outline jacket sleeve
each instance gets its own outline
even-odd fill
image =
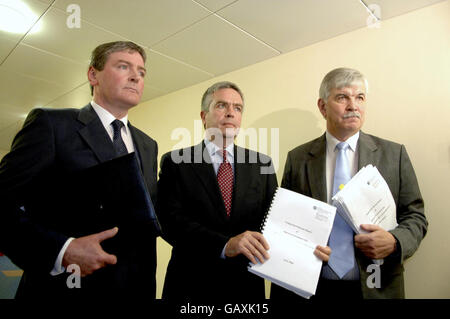
[[[287,156],[287,157],[284,169],[281,185],[281,187],[288,189],[292,189],[291,186],[291,172],[292,168],[291,159],[291,152],[289,152]]]
[[[192,253],[200,253],[203,255],[209,255],[213,257],[220,257],[223,249],[229,238],[218,232],[209,229],[197,221],[190,218],[187,209],[190,209],[184,203],[186,195],[180,179],[180,169],[178,165],[173,162],[169,153],[163,156],[161,160],[161,167],[158,185],[157,213],[160,222],[164,239],[173,246],[186,247],[186,251],[192,251]]]
[[[0,212],[0,248],[16,265],[25,270],[31,269],[50,272],[61,248],[68,238],[33,221],[33,217],[25,210],[28,195],[32,193],[34,188],[39,186],[34,184],[35,178],[53,164],[55,155],[54,138],[53,131],[47,113],[40,109],[34,109],[28,116],[22,128],[14,139],[11,150],[3,159],[0,164],[0,201],[3,207]]]
[[[398,227],[390,232],[396,237],[400,248],[399,254],[402,262],[413,255],[427,232],[428,223],[424,213],[424,202],[421,195],[417,179],[411,162],[404,146],[402,144],[400,153],[399,174],[400,179],[398,200],[397,205],[397,215]]]

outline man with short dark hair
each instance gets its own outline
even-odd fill
[[[325,202],[331,203],[332,196],[360,169],[369,164],[375,165],[388,184],[396,204],[398,228],[387,231],[376,225],[360,225],[365,234],[356,235],[337,212],[330,237],[329,244],[332,250],[329,261],[323,267],[316,294],[313,299],[404,298],[403,262],[415,252],[426,233],[428,224],[424,214],[424,205],[412,165],[404,146],[362,132],[361,128],[364,122],[368,87],[366,78],[357,70],[346,68],[339,68],[329,72],[323,79],[319,92],[318,107],[327,124],[327,130],[322,136],[295,148],[288,153],[281,187],[289,189]],[[367,284],[367,279],[373,273],[367,268],[374,263],[373,259],[384,259],[379,271],[380,287],[374,287]],[[290,297],[298,297],[276,285],[272,285],[271,299],[286,300]],[[345,183],[342,176],[347,176]]]
[[[56,200],[52,195],[71,188],[72,177],[83,170],[125,154],[134,152],[141,167],[145,182],[152,198],[156,195],[157,143],[128,122],[128,111],[140,102],[144,87],[146,55],[143,49],[132,42],[118,41],[100,45],[94,50],[87,74],[92,89],[93,101],[81,109],[35,109],[31,111],[13,142],[11,150],[3,159],[0,165],[0,195],[2,204],[0,230],[0,249],[17,265],[25,271],[15,297],[50,297],[136,294],[144,292],[146,297],[155,298],[156,236],[150,231],[130,248],[124,261],[104,250],[102,244],[114,239],[120,230],[116,227],[73,239],[67,230],[72,223],[87,224],[91,222],[90,216],[65,214],[70,202],[54,207]],[[69,265],[78,265],[82,279],[80,289],[69,289],[66,280],[67,276],[66,269]],[[84,199],[75,197],[76,202]]]

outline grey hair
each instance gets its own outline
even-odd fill
[[[368,91],[368,82],[364,75],[358,71],[354,69],[348,68],[338,68],[331,71],[323,78],[319,91],[319,98],[325,101],[328,99],[331,90],[335,88],[338,89],[345,87],[351,86],[355,84],[363,84],[365,88],[366,94]]]
[[[234,90],[239,93],[243,102],[244,102],[244,97],[242,92],[237,85],[231,82],[227,81],[221,81],[223,82],[218,82],[209,87],[205,92],[202,97],[201,104],[201,111],[208,112],[211,103],[213,98],[212,97],[215,92],[222,89],[230,88]]]

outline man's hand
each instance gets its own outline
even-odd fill
[[[354,237],[355,246],[359,249],[368,257],[374,259],[380,259],[384,258],[388,256],[395,251],[396,247],[396,241],[394,236],[390,233],[384,230],[380,226],[366,224],[362,224],[360,227],[364,230],[371,232],[367,234],[359,234]]]
[[[225,251],[225,256],[230,257],[234,257],[240,254],[245,255],[253,264],[257,264],[258,260],[262,263],[267,259],[269,259],[269,255],[267,252],[269,246],[262,234],[258,232],[247,231],[234,237],[230,238],[226,246]]]
[[[113,237],[118,233],[118,228],[116,227],[99,233],[74,239],[67,248],[64,254],[62,264],[66,269],[69,264],[77,264],[80,268],[82,277],[92,274],[95,271],[108,265],[113,265],[117,263],[117,256],[108,254],[101,247],[100,243],[105,240]]]
[[[331,248],[327,246],[325,247],[318,245],[315,250],[313,254],[324,262],[328,262],[331,252]]]

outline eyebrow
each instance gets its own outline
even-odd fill
[[[128,61],[120,59],[121,60],[118,60],[116,64],[123,63],[124,63],[130,66],[133,64]],[[147,74],[147,72],[146,68],[142,66],[138,66],[139,71],[140,70],[144,70]]]
[[[215,102],[217,103],[216,104],[220,103],[231,104],[226,101],[220,100],[219,100]],[[242,106],[243,108],[243,104],[239,103],[233,103],[230,105],[237,106]]]
[[[343,93],[337,93],[336,96],[351,96],[351,94]],[[365,96],[366,94],[364,92],[360,92],[356,94],[355,95],[355,96],[359,96],[361,95]]]

